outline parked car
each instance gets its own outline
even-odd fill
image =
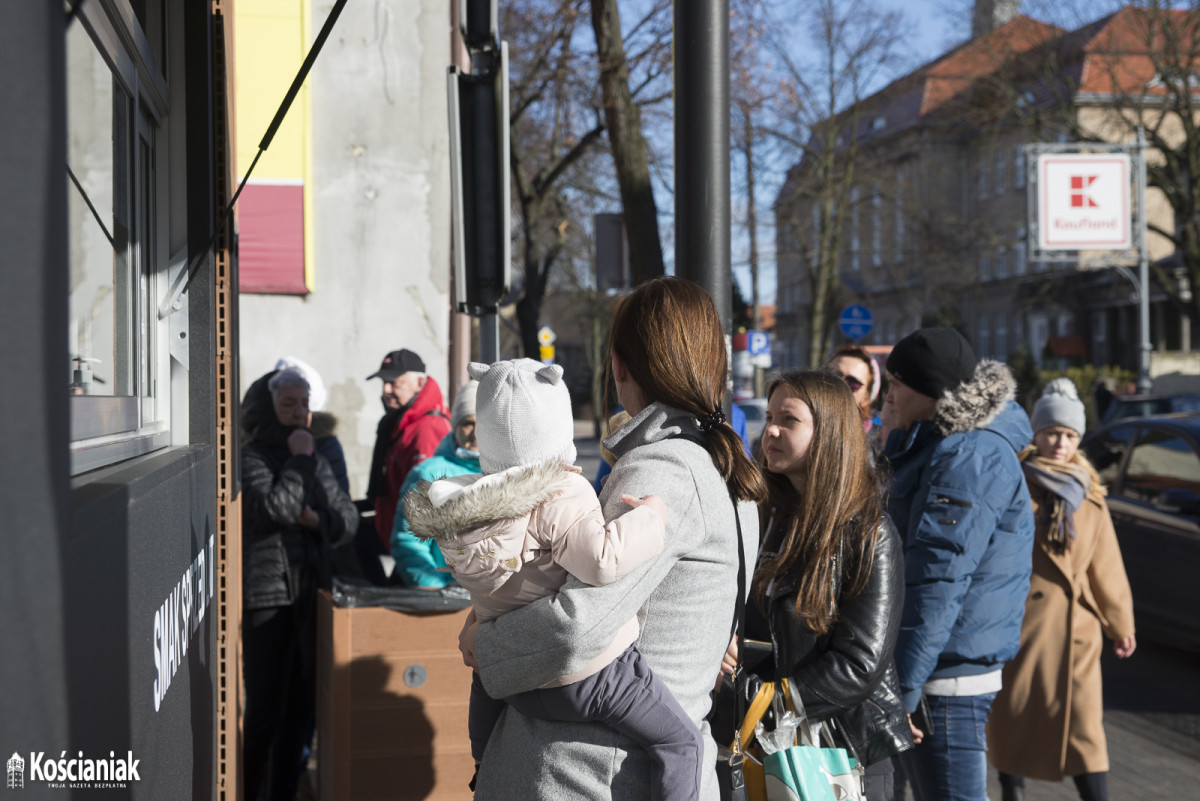
[[[1081,447],[1109,490],[1108,503],[1132,590],[1138,635],[1189,650],[1200,651],[1200,527],[1200,413],[1122,419],[1085,437]]]
[[[735,402],[737,406],[743,411],[746,417],[747,433],[747,440],[753,450],[754,446],[759,442],[764,425],[767,406],[767,400],[763,398],[751,398]]]
[[[1120,419],[1186,412],[1200,412],[1200,394],[1190,393],[1180,393],[1178,394],[1117,396],[1111,401],[1102,418],[1102,424],[1107,424]]]

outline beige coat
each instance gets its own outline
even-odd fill
[[[1030,590],[1026,603],[1019,654],[1003,669],[1003,688],[995,700],[987,729],[988,759],[1001,772],[1047,781],[1108,770],[1108,757],[1102,721],[1102,691],[1100,659],[1104,635],[1115,640],[1135,633],[1131,592],[1106,502],[1098,492],[1090,494],[1075,515],[1076,538],[1064,553],[1054,553],[1047,543],[1047,522],[1042,518],[1046,491],[1031,485],[1037,527]]]

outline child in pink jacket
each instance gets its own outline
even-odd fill
[[[458,476],[420,485],[404,500],[407,517],[416,536],[436,540],[454,578],[471,593],[477,619],[482,622],[556,592],[570,574],[593,586],[611,583],[662,552],[667,510],[659,496],[621,497],[632,509],[606,523],[595,491],[576,466],[571,404],[560,367],[523,359],[467,366],[470,376],[479,381],[476,410],[481,474]],[[477,673],[472,684],[469,724],[473,758],[478,766],[493,728],[506,702],[525,715],[541,719],[605,723],[647,748],[654,761],[653,799],[689,801],[699,796],[701,734],[667,688],[655,677],[635,646],[639,630],[636,617],[625,624],[611,643],[576,674],[561,677],[540,689],[496,701],[486,695]]]

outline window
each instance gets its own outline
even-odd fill
[[[1037,367],[1042,367],[1044,353],[1049,337],[1049,323],[1046,315],[1040,313],[1030,315],[1029,322],[1029,344]]]
[[[894,261],[899,262],[903,261],[906,244],[906,234],[903,195],[899,190],[894,198]],[[903,176],[897,175],[897,185],[901,182]]]
[[[977,356],[980,358],[989,358],[991,351],[991,332],[990,328],[991,322],[989,316],[985,315],[980,315],[978,319]]]
[[[997,315],[995,322],[994,345],[994,358],[1001,361],[1006,361],[1008,357],[1008,324],[1007,315]]]
[[[854,187],[850,194],[851,215],[850,232],[851,236],[850,243],[850,268],[857,271],[860,267],[860,235],[859,228],[860,218],[859,201],[860,193],[858,187]]]
[[[1190,501],[1190,508],[1194,510],[1196,501],[1200,498],[1200,459],[1187,441],[1178,436],[1160,430],[1143,430],[1130,454],[1125,478],[1120,489],[1120,496],[1156,506],[1166,511],[1175,512],[1183,505],[1182,500]]]
[[[1027,171],[1025,151],[1023,145],[1017,145],[1014,150],[1013,185],[1017,190],[1026,187],[1026,171]]]
[[[985,282],[991,280],[991,259],[989,251],[985,250],[980,253],[979,268],[979,277],[981,282]]]
[[[1121,464],[1132,440],[1135,430],[1131,425],[1112,429],[1090,441],[1085,449],[1085,455],[1097,471],[1103,484],[1111,490],[1119,477]]]
[[[168,287],[166,170],[165,145],[166,84],[154,58],[164,58],[161,9],[151,9],[135,18],[108,11],[109,4],[80,5],[77,20],[66,30],[67,172],[70,288],[69,305],[69,361],[63,365],[71,398],[72,473],[77,473],[169,445],[169,320],[157,311]],[[148,40],[137,20],[149,25],[154,41]],[[184,268],[184,253],[173,267],[176,272]]]
[[[877,268],[882,266],[882,235],[881,210],[882,198],[877,186],[873,192],[871,201],[872,231],[872,251],[871,258],[873,266]]]
[[[1009,274],[1008,252],[1006,246],[1002,244],[997,247],[995,266],[995,274],[997,278],[1006,278]]]
[[[1013,273],[1017,276],[1022,276],[1026,274],[1027,270],[1026,243],[1026,227],[1017,227],[1013,245]]]
[[[995,153],[994,159],[995,163],[995,190],[996,194],[1001,194],[1006,190],[1007,178],[1007,151],[1003,149],[998,149]]]
[[[986,154],[981,154],[978,167],[978,190],[980,199],[988,197],[988,186],[989,164]]]

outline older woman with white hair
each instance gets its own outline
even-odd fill
[[[298,370],[289,369],[265,374],[249,388],[243,402],[242,427],[243,646],[245,695],[244,748],[245,798],[257,799],[266,784],[265,799],[293,801],[301,772],[301,755],[315,716],[315,615],[317,587],[328,580],[329,549],[350,539],[356,530],[359,513],[346,492],[340,487],[328,462],[317,450],[309,425],[309,383]]]

